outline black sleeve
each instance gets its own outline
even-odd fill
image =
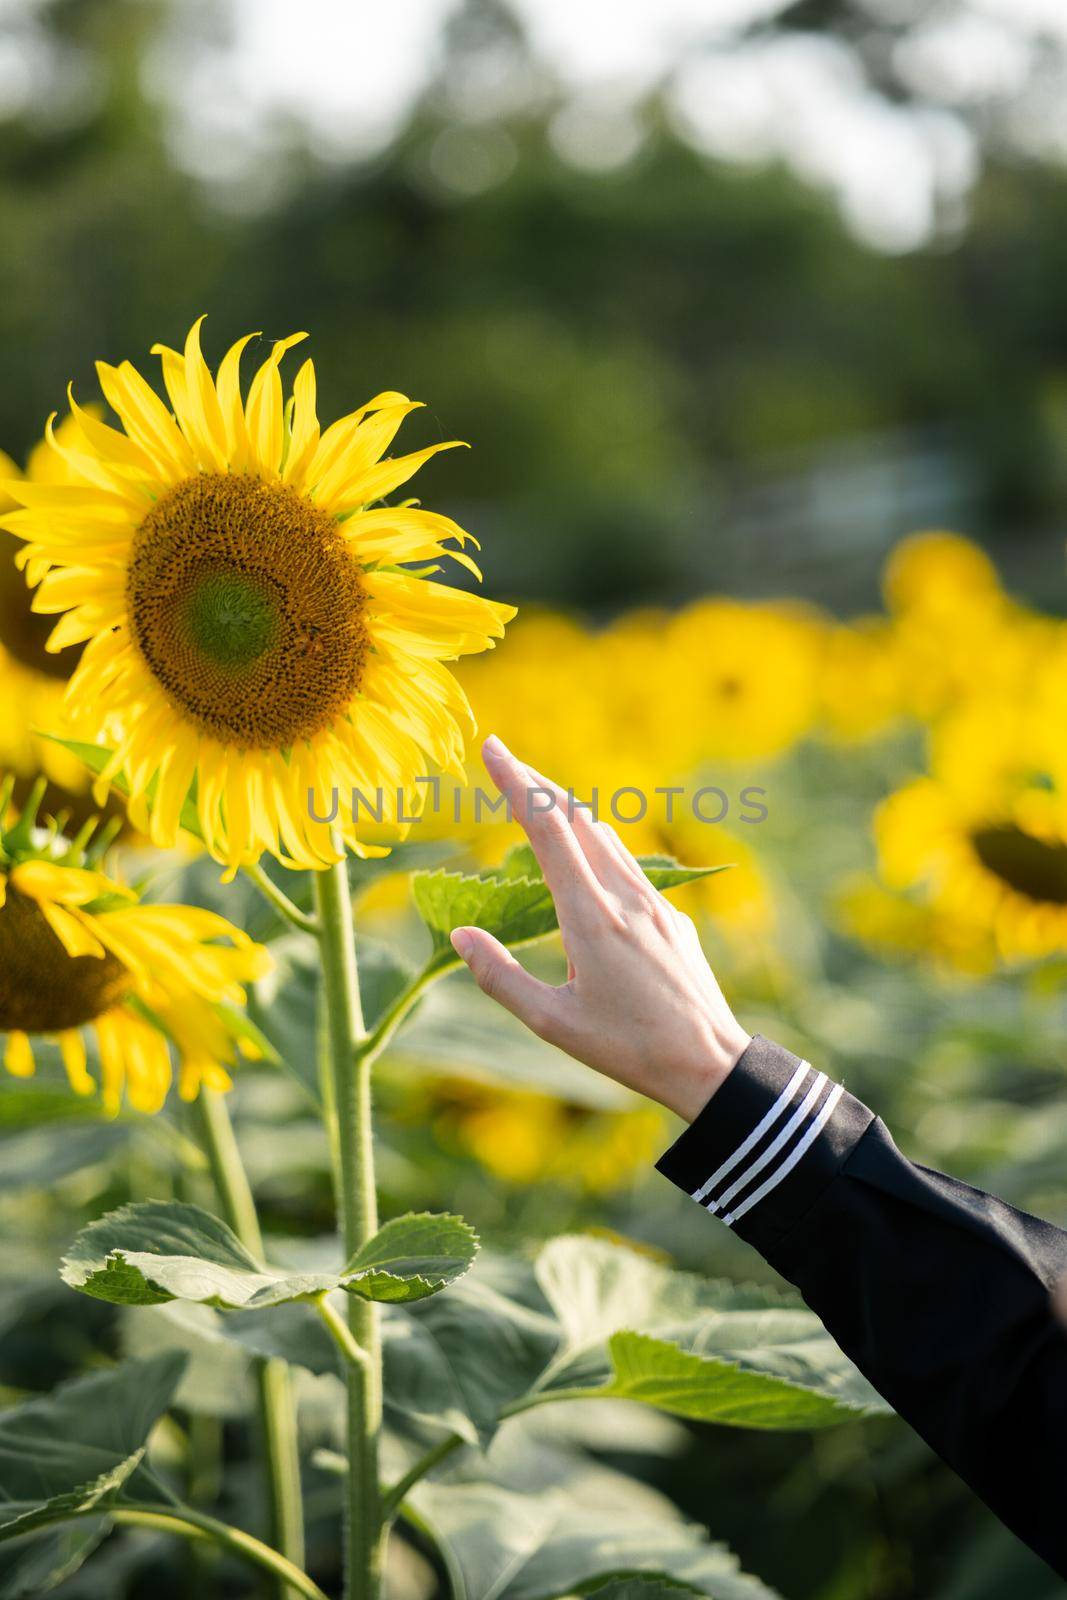
[[[1067,1233],[949,1177],[907,1161],[874,1113],[807,1063],[758,1036],[706,1108],[657,1164],[663,1173],[750,1243],[794,1286],[870,1382],[1009,1527],[1059,1573],[1067,1578],[1067,1333],[1054,1315],[1050,1291],[1067,1272]]]

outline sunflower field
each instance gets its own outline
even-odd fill
[[[495,732],[614,821],[655,884],[687,907],[745,1023],[829,1063],[845,1052],[854,1087],[907,1130],[920,1155],[1046,1213],[1065,1203],[1059,1148],[1067,1116],[1057,1040],[1067,949],[1067,625],[1013,599],[979,546],[951,532],[916,532],[890,554],[881,611],[842,622],[803,602],[698,598],[676,609],[627,611],[603,625],[481,598],[468,535],[452,520],[395,494],[438,448],[388,454],[412,402],[388,391],[333,424],[319,423],[312,361],[282,382],[289,339],[268,345],[242,383],[242,339],[211,371],[195,324],[181,353],[161,346],[158,389],[129,362],[99,366],[100,397],[70,413],[6,480],[0,884],[4,1408],[0,1412],[0,1595],[280,1594],[548,1600],[555,1596],[860,1594],[934,1558],[899,1531],[919,1499],[933,1494],[960,1550],[953,1593],[995,1594],[974,1564],[974,1504],[904,1431],[807,1311],[737,1242],[680,1213],[650,1167],[672,1136],[671,1117],[537,1040],[478,996],[448,941],[453,927],[475,921],[550,975],[562,967],[554,910],[535,860],[486,792],[473,731]],[[800,1561],[760,1542],[768,1506],[780,1519],[817,1519],[830,1541]],[[998,1585],[1023,1558],[988,1524],[976,1546]],[[463,589],[437,577],[446,556],[461,564]]]
[[[550,892],[479,755],[490,734],[616,827],[652,884],[689,916],[736,1017],[841,1081],[883,1119],[906,1154],[1061,1225],[1067,1220],[1067,565],[1067,167],[1061,130],[1067,39],[1056,9],[980,0],[553,7],[538,0],[430,0],[363,13],[325,0],[10,0],[0,7],[0,892],[0,1600],[1056,1600],[1057,1583],[884,1403],[764,1260],[653,1170],[681,1128],[674,1116],[543,1042],[476,989],[449,935],[477,923],[551,983],[568,972]]]

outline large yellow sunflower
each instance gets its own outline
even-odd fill
[[[336,830],[356,853],[380,853],[402,835],[426,787],[414,781],[434,767],[460,774],[469,706],[444,662],[492,646],[514,609],[426,579],[445,554],[479,575],[462,546],[470,537],[448,518],[415,507],[379,505],[445,444],[382,459],[414,403],[391,391],[320,430],[312,361],[301,366],[288,404],[283,395],[279,362],[303,334],[276,342],[242,398],[239,364],[250,335],[228,350],[214,380],[202,356],[198,321],[180,353],[158,345],[170,410],[130,363],[97,366],[102,392],[123,426],[114,429],[83,411],[70,396],[73,442],[48,434],[72,475],[69,485],[8,484],[21,508],[1,521],[27,543],[21,554],[39,611],[61,614],[49,648],[88,641],[66,696],[70,720],[92,742],[106,746],[109,720],[117,717],[123,730],[98,786],[120,778],[129,791],[131,819],[161,847],[175,843],[184,802],[194,802],[206,847],[232,871],[268,852],[290,865],[318,868],[338,859],[328,820],[334,789],[339,796]]]
[[[36,817],[43,781],[20,814],[11,811],[12,778],[0,785],[0,1035],[5,1036],[3,1061],[10,1074],[25,1078],[35,1071],[32,1037],[57,1043],[72,1087],[82,1095],[100,1090],[106,1110],[118,1111],[124,1090],[132,1108],[151,1113],[161,1108],[172,1080],[171,1046],[179,1059],[181,1096],[194,1099],[202,1083],[218,1089],[229,1087],[227,1067],[240,1051],[249,1053],[248,1032],[230,1008],[244,1004],[244,985],[271,969],[270,954],[217,914],[193,906],[141,904],[136,894],[101,869],[108,831],[96,833],[91,821],[70,841],[54,825],[38,827]],[[94,1034],[100,1084],[90,1074],[86,1032]]]

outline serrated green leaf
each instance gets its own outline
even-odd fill
[[[607,1583],[639,1582],[638,1600],[645,1600],[645,1586],[655,1583],[657,1600],[682,1600],[693,1591],[716,1600],[775,1600],[772,1592],[754,1578],[742,1573],[734,1556],[723,1546],[709,1543],[702,1530],[672,1518],[667,1506],[661,1515],[653,1497],[634,1496],[635,1504],[617,1503],[604,1507],[602,1475],[596,1475],[588,1504],[580,1472],[574,1472],[557,1487],[521,1492],[492,1483],[423,1481],[409,1495],[405,1509],[437,1545],[448,1569],[454,1600],[547,1600],[588,1591],[603,1592]],[[629,1485],[617,1474],[610,1476],[624,1495]]]
[[[389,1313],[383,1325],[386,1411],[392,1428],[411,1439],[430,1440],[454,1431],[469,1442],[489,1442],[505,1407],[527,1391],[559,1345],[558,1324],[522,1299],[531,1277],[525,1265],[494,1259],[480,1261],[475,1271],[444,1293]]]
[[[150,1430],[170,1402],[183,1368],[184,1359],[169,1352],[146,1361],[132,1362],[64,1384],[49,1396],[17,1405],[0,1414],[0,1542],[13,1539],[70,1514],[106,1505],[137,1471]]]
[[[471,1228],[458,1217],[410,1216],[386,1224],[344,1270],[288,1274],[256,1260],[223,1221],[191,1203],[149,1201],[126,1206],[83,1228],[63,1262],[61,1272],[65,1283],[93,1297],[128,1306],[152,1306],[178,1300],[224,1309],[263,1310],[317,1297],[340,1288],[369,1300],[410,1302],[432,1295],[470,1268],[478,1243]]]
[[[834,1343],[814,1314],[774,1291],[733,1285],[675,1271],[630,1249],[598,1239],[569,1237],[553,1240],[538,1256],[537,1278],[564,1331],[564,1343],[538,1388],[641,1400],[678,1415],[749,1427],[777,1429],[818,1427],[890,1410]]]
[[[433,964],[446,965],[459,960],[453,956],[449,936],[455,928],[467,925],[482,927],[508,946],[523,945],[555,933],[559,926],[553,901],[530,845],[519,845],[510,852],[502,866],[473,876],[442,870],[415,874],[411,882],[414,903],[433,940]],[[684,867],[668,857],[639,858],[645,874],[656,889],[664,890],[695,881],[728,868],[724,867]]]
[[[533,881],[524,877],[503,878],[493,875],[467,875],[441,870],[413,875],[412,892],[417,911],[431,933],[434,955],[448,963],[459,960],[452,952],[449,936],[454,928],[470,924],[484,928],[507,945],[523,944],[553,932],[558,925],[551,896],[543,880]]]
[[[680,886],[729,869],[728,864],[705,867],[689,867],[681,864],[671,856],[658,854],[636,857],[637,861],[651,885],[661,891]],[[523,841],[510,849],[500,867],[490,870],[494,875],[504,878],[526,877],[532,880],[544,880],[541,867],[530,844]]]
[[[733,1426],[763,1429],[797,1429],[829,1426],[842,1421],[843,1402],[834,1394],[743,1366],[740,1362],[694,1354],[666,1340],[631,1332],[614,1334],[607,1344],[615,1375],[607,1391],[621,1398],[641,1401],[678,1416]],[[818,1382],[818,1373],[809,1374]]]
[[[478,1251],[478,1238],[472,1227],[459,1217],[447,1214],[406,1214],[385,1224],[355,1255],[344,1270],[343,1285],[348,1292],[370,1300],[398,1303],[420,1300],[436,1293],[468,1271]]]
[[[82,1229],[60,1269],[65,1282],[84,1293],[121,1305],[159,1305],[175,1298],[219,1307],[255,1309],[313,1297],[340,1286],[339,1273],[287,1275],[256,1261],[224,1222],[197,1206],[185,1203],[148,1201],[123,1207]]]

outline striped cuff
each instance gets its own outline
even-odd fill
[[[782,1237],[809,1208],[829,1184],[875,1115],[820,1071],[765,1038],[756,1036],[710,1102],[657,1164],[657,1168],[706,1209],[759,1248]]]

